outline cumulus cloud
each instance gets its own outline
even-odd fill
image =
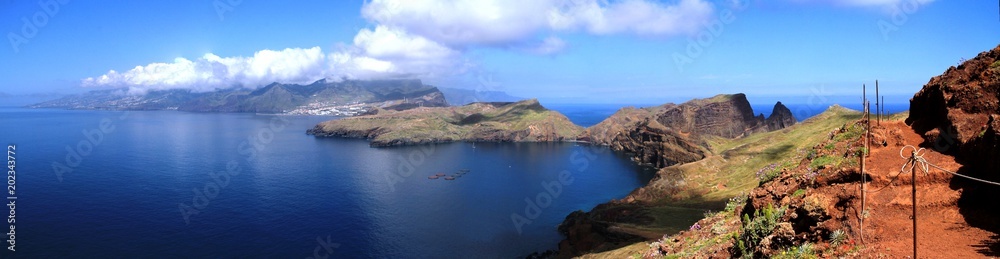
[[[374,30],[363,29],[354,37],[354,45],[365,51],[366,55],[377,58],[422,60],[446,58],[456,55],[456,51],[419,36],[413,36],[403,30],[390,28],[379,24]]]
[[[102,76],[83,79],[83,86],[97,86],[128,87],[138,91],[186,88],[198,91],[205,91],[236,86],[254,87],[272,82],[281,82],[300,83],[324,77],[324,61],[326,56],[318,46],[308,49],[290,48],[279,51],[267,50],[258,51],[251,57],[229,57],[223,58],[210,53],[192,61],[184,58],[177,58],[171,63],[152,63],[145,66],[137,66],[130,70],[122,72],[112,70]]]

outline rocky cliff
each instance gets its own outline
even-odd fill
[[[666,127],[683,134],[704,135],[711,135],[731,138],[743,136],[761,127],[763,121],[756,117],[745,95],[741,93],[732,95],[720,95],[707,99],[698,99],[667,108],[655,116],[655,120]]]
[[[950,67],[941,75],[933,77],[910,101],[910,116],[906,121],[919,133],[923,135],[928,146],[953,153],[966,164],[983,170],[981,175],[996,179],[1000,170],[1000,147],[997,142],[1000,137],[1000,85],[1000,46],[990,51],[984,52],[956,67]]]
[[[765,122],[769,131],[772,131],[786,128],[793,125],[797,122],[796,119],[790,110],[780,102],[777,102],[773,108],[771,114],[771,116],[766,119]]]
[[[1000,119],[1000,46],[975,57],[955,67],[950,67],[941,75],[933,77],[910,101],[910,114],[906,121],[917,133],[922,135],[924,139],[923,147],[953,155],[963,166],[957,173],[1000,183]],[[996,197],[1000,196],[1000,187],[981,183],[961,178],[953,178],[952,187],[962,190],[961,210],[971,223],[982,228],[1000,232],[1000,224],[995,220],[1000,214],[994,209],[1000,205]]]
[[[742,137],[754,132],[771,131],[785,128],[794,124],[796,120],[789,110],[779,102],[775,106],[770,117],[755,116],[750,104],[745,95],[741,94],[719,95],[711,98],[693,100],[679,105],[669,104],[647,108],[624,108],[600,123],[585,130],[578,138],[580,140],[609,146],[614,150],[633,154],[633,160],[659,168],[679,163],[693,162],[705,158],[706,148],[703,137],[712,136],[727,138]]]
[[[340,137],[363,138],[371,140],[371,145],[376,147],[464,141],[507,142],[548,142],[572,140],[582,129],[557,112],[546,109],[535,99],[517,102],[475,103],[459,107],[421,107],[403,111],[382,110],[370,115],[327,121],[319,124],[306,132],[319,137]]]

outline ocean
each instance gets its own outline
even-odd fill
[[[304,131],[332,117],[288,116],[223,113],[194,113],[170,111],[93,111],[13,108],[0,108],[0,142],[16,147],[10,159],[16,161],[16,198],[15,251],[0,252],[3,258],[324,258],[510,258],[555,248],[562,238],[556,228],[571,211],[592,209],[595,205],[626,196],[630,191],[647,183],[655,173],[606,148],[567,143],[460,143],[371,149],[365,140],[312,137]],[[618,109],[578,107],[566,113],[579,124],[594,124]],[[438,173],[458,177],[454,180],[427,179]]]

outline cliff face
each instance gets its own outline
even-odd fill
[[[464,141],[505,142],[553,142],[573,139],[582,129],[557,112],[546,109],[536,100],[532,99],[513,103],[475,103],[459,107],[421,107],[403,111],[383,110],[371,115],[347,118],[323,122],[306,132],[319,137],[339,137],[366,138],[371,140],[371,145],[376,147]]]
[[[1000,46],[992,50],[981,53],[976,57],[956,67],[951,67],[941,75],[932,78],[910,101],[910,115],[906,122],[912,126],[916,131],[924,136],[927,146],[952,153],[965,164],[977,169],[974,174],[994,180],[1000,179],[1000,147],[997,142],[1000,137],[1000,88]]]
[[[941,75],[932,78],[910,101],[910,114],[906,121],[914,130],[924,138],[923,147],[952,155],[964,166],[957,171],[965,175],[996,182],[1000,181],[1000,124],[1000,46],[989,51],[984,52],[956,67],[950,67]],[[1000,214],[992,209],[1000,205],[996,197],[1000,196],[1000,188],[956,177],[951,180],[952,187],[962,190],[959,207],[970,223],[982,228],[1000,232],[1000,225],[995,220]]]
[[[638,109],[632,108],[624,108],[604,121],[585,130],[577,139],[608,146],[617,151],[623,151],[633,154],[633,160],[659,168],[675,164],[692,162],[704,158],[707,151],[703,140],[703,136],[717,136],[727,138],[741,137],[756,132],[777,130],[793,125],[795,120],[790,111],[780,102],[776,104],[771,116],[766,119],[762,116],[755,116],[750,104],[743,93],[730,95],[719,95],[711,98],[694,100],[679,105],[667,104],[655,107]]]
[[[789,127],[793,125],[797,122],[796,119],[790,110],[780,102],[777,102],[772,110],[771,116],[767,118],[765,122],[769,131],[773,131],[783,129]]]
[[[707,99],[695,100],[676,106],[668,108],[656,116],[656,121],[669,128],[682,133],[692,133],[698,135],[711,135],[732,138],[744,135],[756,128],[763,122],[755,117],[749,102],[744,94],[737,94],[733,95],[721,95]]]

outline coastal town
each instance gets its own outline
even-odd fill
[[[293,110],[286,112],[286,114],[293,115],[309,115],[332,116],[355,116],[366,113],[371,108],[371,104],[357,102],[353,102],[346,104],[339,104],[335,102],[314,102],[297,108]]]

